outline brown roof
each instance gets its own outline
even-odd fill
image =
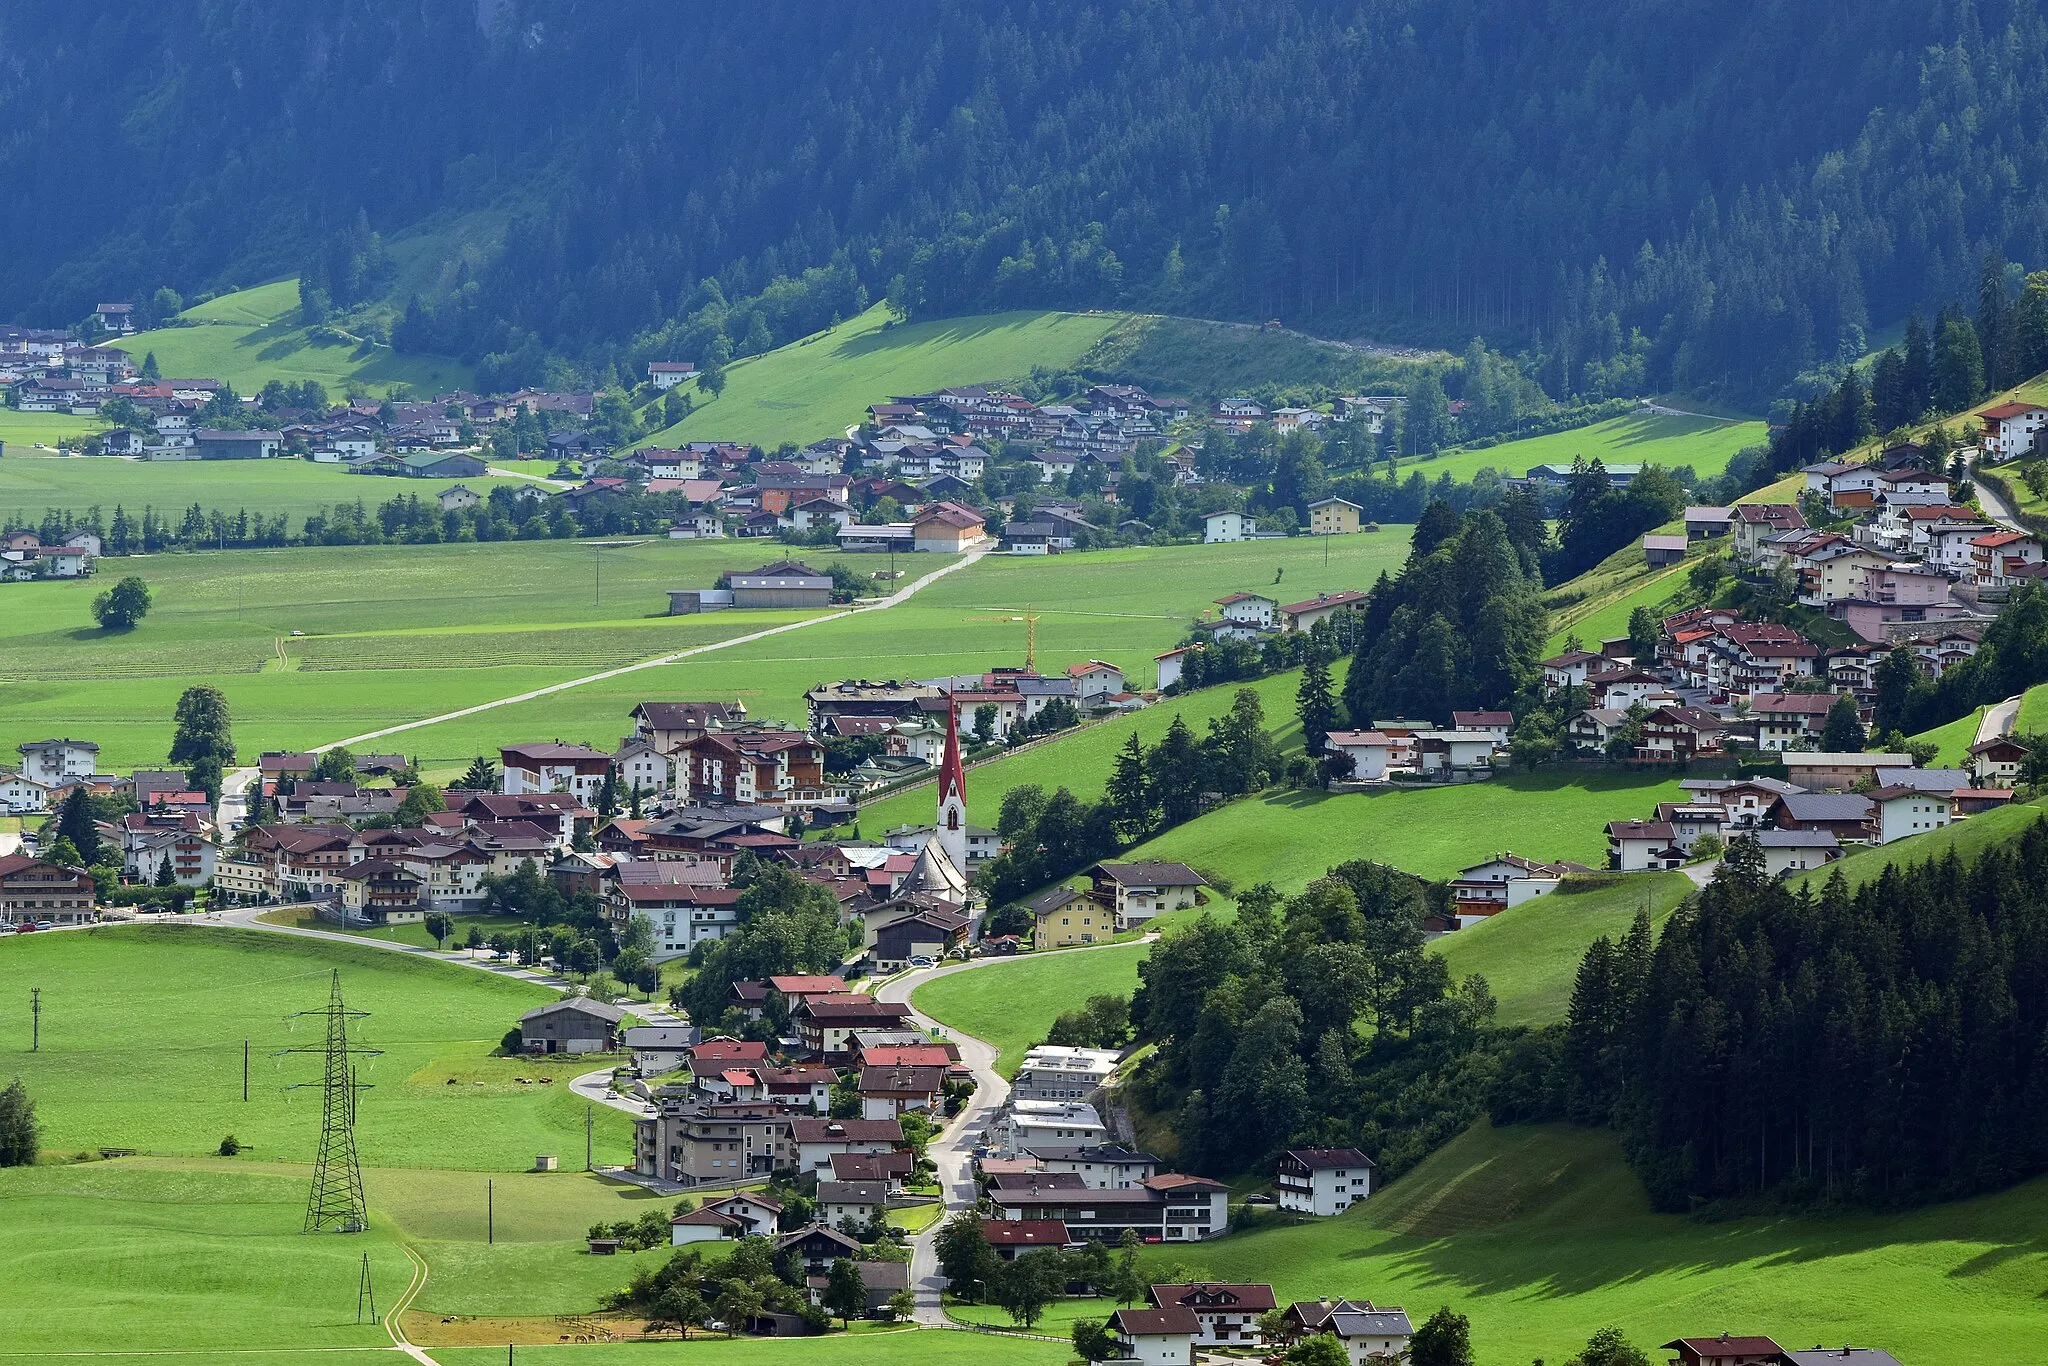
[[[1278,1307],[1273,1290],[1269,1284],[1192,1283],[1152,1285],[1147,1293],[1153,1304],[1160,1307],[1183,1306],[1192,1309],[1227,1306],[1231,1308],[1262,1312]]]
[[[1193,1311],[1176,1306],[1171,1308],[1142,1310],[1120,1309],[1111,1315],[1108,1327],[1127,1336],[1196,1334],[1200,1332],[1200,1325]]]
[[[1052,1220],[1012,1220],[984,1219],[981,1226],[985,1240],[992,1246],[1036,1247],[1041,1246],[1060,1247],[1070,1240],[1064,1222]]]

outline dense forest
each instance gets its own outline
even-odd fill
[[[1504,1068],[1494,1108],[1497,1120],[1557,1116],[1618,1127],[1631,1164],[1659,1208],[1681,1211],[1697,1200],[1766,1194],[1896,1205],[1996,1189],[2048,1169],[2048,823],[2039,823],[1967,864],[1955,855],[1892,870],[1852,891],[1838,873],[1817,893],[1769,879],[1755,841],[1737,837],[1711,884],[1676,913],[1654,942],[1644,921],[1618,945],[1603,938],[1589,950],[1577,977],[1567,1026],[1530,1038]]]
[[[1867,332],[1970,294],[1985,255],[2048,260],[2048,26],[2033,0],[1955,0],[1875,9],[1843,0],[1628,0],[1600,6],[1531,5],[1510,0],[1158,0],[701,7],[538,0],[316,0],[280,9],[185,0],[115,9],[24,0],[0,16],[0,179],[62,190],[24,199],[0,267],[0,311],[41,323],[75,322],[97,302],[302,274],[318,313],[381,296],[404,310],[395,339],[466,356],[503,381],[531,378],[565,357],[588,372],[661,354],[708,361],[790,339],[887,295],[915,314],[1022,305],[1121,306],[1290,322],[1325,334],[1375,333],[1461,346],[1477,332],[1510,342],[1554,397],[1680,387],[1754,399],[1864,349]]]

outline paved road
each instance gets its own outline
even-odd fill
[[[1010,1084],[994,1070],[998,1052],[987,1042],[941,1024],[912,1008],[913,1017],[919,1026],[948,1038],[958,1046],[962,1059],[973,1071],[977,1090],[944,1134],[933,1140],[928,1152],[935,1164],[946,1211],[971,1208],[978,1198],[972,1172],[972,1151],[982,1140],[989,1121],[1010,1093]],[[944,1220],[939,1220],[913,1239],[911,1273],[912,1289],[917,1305],[914,1317],[922,1326],[953,1327],[940,1305],[943,1286],[936,1257],[936,1235]],[[965,971],[972,971],[1016,960],[997,956],[903,974],[892,979],[875,992],[879,1000],[909,1004],[912,993],[926,982]],[[1128,945],[1106,944],[1057,951],[1079,953]],[[1158,936],[1149,935],[1139,942],[1151,943]]]
[[[557,489],[569,489],[577,486],[574,482],[557,480],[545,477],[499,467],[487,465],[486,474],[493,476],[511,479],[525,480],[545,485]]]
[[[1978,479],[1973,485],[1981,510],[2006,529],[2020,531],[2026,530],[2018,521],[2015,512],[1999,495],[1997,491]]]
[[[2024,698],[2023,694],[2008,698],[1987,708],[1981,720],[1975,736],[1975,744],[2009,735],[2014,729]]]
[[[314,747],[315,754],[337,747],[353,747],[383,738],[539,698],[591,684],[674,663],[700,655],[758,641],[862,613],[887,610],[906,601],[928,585],[975,562],[990,551],[990,545],[968,551],[958,559],[927,574],[874,603],[785,624],[618,667],[500,699],[334,741]]]

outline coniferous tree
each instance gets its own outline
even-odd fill
[[[18,1076],[5,1088],[0,1090],[0,1167],[34,1165],[39,1154],[40,1127],[34,1104],[21,1080]]]
[[[58,818],[57,833],[60,838],[68,839],[76,850],[83,865],[89,867],[99,862],[100,844],[95,814],[84,784],[72,787],[66,797]]]
[[[1326,752],[1328,736],[1337,719],[1337,706],[1328,661],[1318,652],[1311,655],[1303,670],[1297,693],[1297,717],[1302,729],[1304,749],[1311,760],[1319,761]]]

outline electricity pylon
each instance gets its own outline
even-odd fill
[[[278,1050],[276,1055],[317,1052],[324,1055],[323,1098],[323,1126],[303,1231],[361,1232],[367,1227],[366,1201],[354,1133],[357,1092],[365,1087],[356,1081],[355,1056],[378,1056],[380,1051],[350,1044],[349,1021],[368,1017],[366,1012],[347,1009],[344,1003],[337,969],[332,978],[330,1001],[324,1009],[297,1013],[289,1019],[316,1017],[325,1019],[325,1038],[322,1046]]]

